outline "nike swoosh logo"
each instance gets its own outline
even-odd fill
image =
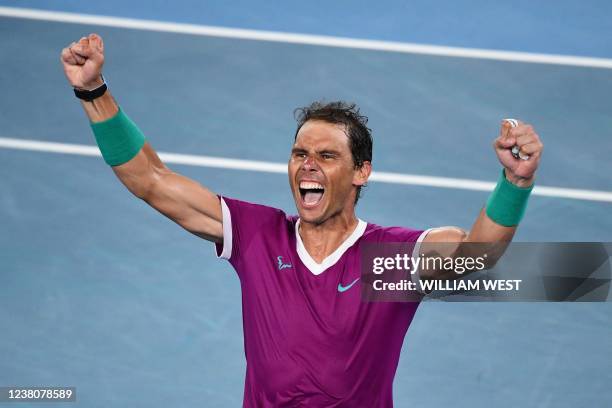
[[[338,284],[338,292],[342,293],[349,289],[358,281],[359,281],[359,278],[356,279],[348,285],[343,287],[341,283]]]

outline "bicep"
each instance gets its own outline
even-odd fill
[[[159,175],[152,186],[149,194],[144,198],[146,202],[161,213],[192,233],[210,241],[219,242],[223,241],[222,213],[220,200],[216,195],[196,181],[168,170]]]
[[[443,258],[454,257],[467,236],[467,232],[459,227],[448,226],[431,229],[423,240],[420,246],[420,252],[427,257],[436,258]],[[445,271],[440,271],[431,266],[429,267],[422,267],[420,271],[420,278],[425,280],[442,278],[446,276]]]
[[[122,182],[133,194],[142,199],[158,211],[192,233],[210,241],[219,242],[223,241],[221,204],[218,197],[213,193],[197,182],[174,172],[165,166],[149,143],[145,143],[140,152],[128,162],[118,166],[113,167],[113,171]]]
[[[467,232],[459,227],[450,226],[441,227],[432,229],[427,235],[423,241],[425,243],[442,243],[457,244],[464,241],[467,236]]]

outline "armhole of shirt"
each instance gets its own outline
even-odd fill
[[[422,232],[415,243],[412,254],[412,258],[415,259],[419,257],[420,248],[422,243],[430,231],[431,232],[437,228],[431,228]],[[419,267],[417,266],[413,274],[411,274],[411,280],[416,286],[418,292],[423,295],[427,295],[427,292],[422,291],[420,284],[420,276]]]
[[[223,245],[222,246],[217,244],[216,247],[216,253],[217,257],[222,259],[229,260],[232,254],[233,240],[232,222],[231,217],[231,213],[223,197],[220,197],[222,210]],[[220,248],[221,252],[219,253]]]

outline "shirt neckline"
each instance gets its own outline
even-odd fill
[[[299,232],[300,219],[298,218],[295,225],[296,244],[297,254],[302,262],[310,271],[314,275],[319,275],[332,266],[337,263],[342,256],[364,233],[368,223],[358,218],[358,223],[353,231],[341,244],[335,251],[324,259],[321,263],[317,263],[309,254],[304,245]]]

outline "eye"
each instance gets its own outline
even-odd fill
[[[334,157],[334,155],[330,153],[322,153],[321,155],[323,159],[333,159]]]

